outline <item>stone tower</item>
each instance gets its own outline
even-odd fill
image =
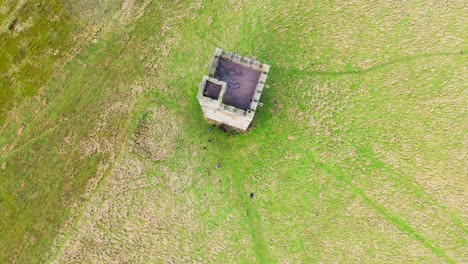
[[[247,131],[253,119],[258,106],[262,104],[259,102],[263,89],[268,86],[265,83],[270,66],[248,58],[216,48],[215,53],[210,66],[208,76],[203,76],[202,82],[199,85],[199,90],[197,98],[202,108],[205,118],[214,123],[227,125],[241,131]]]

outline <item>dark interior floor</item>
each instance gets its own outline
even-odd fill
[[[215,100],[217,100],[221,91],[222,87],[222,85],[213,83],[214,82],[206,81],[205,87],[204,90],[204,96],[210,97],[211,98]]]
[[[247,110],[250,108],[251,100],[254,94],[261,75],[261,71],[255,70],[238,63],[232,61],[225,58],[221,57],[218,64],[215,74],[215,78],[227,83],[227,89],[223,99],[223,103],[240,109]]]

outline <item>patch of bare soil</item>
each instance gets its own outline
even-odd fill
[[[23,125],[21,126],[20,126],[17,132],[17,135],[20,136],[23,134],[25,126],[24,128],[24,125]]]

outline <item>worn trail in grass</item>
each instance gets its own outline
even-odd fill
[[[278,2],[210,1],[124,1],[108,19],[100,35],[76,58],[58,73],[41,93],[10,113],[0,138],[0,164],[7,164],[0,172],[2,183],[0,225],[0,261],[74,263],[117,262],[140,263],[244,263],[323,262],[372,263],[419,262],[423,263],[462,262],[466,257],[466,210],[460,202],[466,199],[462,183],[466,110],[464,92],[466,65],[462,50],[466,49],[463,35],[466,30],[462,4],[445,5],[429,2],[395,4],[307,1]],[[197,85],[216,46],[272,64],[268,82],[270,88],[261,96],[264,107],[259,109],[251,131],[246,134],[226,134],[216,129],[210,132],[196,100]],[[86,14],[105,9],[90,9]]]
[[[430,250],[435,254],[440,257],[445,261],[449,263],[456,263],[453,259],[448,256],[440,247],[426,238],[419,232],[415,228],[411,226],[402,219],[396,215],[392,215],[384,206],[379,204],[375,201],[370,198],[366,194],[363,190],[354,184],[352,182],[348,176],[339,168],[332,168],[323,164],[317,164],[319,168],[327,172],[330,176],[334,176],[338,178],[338,180],[343,181],[350,185],[352,192],[359,195],[364,202],[370,206],[380,214],[385,220],[394,225],[401,231],[406,233],[411,236],[415,239],[421,242],[422,245]],[[311,157],[311,161],[315,161],[315,158]]]
[[[407,131],[393,131],[391,116],[381,117],[374,102],[383,94],[388,104],[406,102],[413,111],[419,109],[427,93],[418,93],[434,83],[442,81],[442,75],[432,75],[430,70],[443,71],[444,65],[452,65],[459,72],[460,47],[425,48],[418,44],[422,52],[414,52],[414,47],[408,47],[405,54],[396,49],[377,54],[368,63],[365,48],[353,54],[342,50],[329,51],[326,34],[313,35],[314,42],[304,41],[305,47],[286,42],[278,43],[284,34],[307,36],[305,32],[294,28],[293,12],[307,13],[306,21],[323,11],[322,6],[313,11],[301,3],[287,11],[272,11],[276,19],[261,18],[263,6],[251,6],[245,10],[234,4],[226,9],[239,11],[223,17],[218,16],[213,4],[194,5],[194,16],[179,15],[181,19],[167,22],[171,49],[161,48],[168,57],[154,83],[161,90],[154,92],[133,123],[150,125],[138,133],[141,125],[135,125],[136,132],[129,140],[122,164],[140,164],[140,169],[124,170],[134,191],[125,191],[125,197],[133,201],[129,206],[121,197],[105,194],[120,184],[121,170],[117,170],[90,206],[98,211],[88,211],[78,225],[81,231],[72,236],[59,259],[64,260],[94,258],[97,252],[85,248],[91,240],[110,259],[116,258],[105,244],[128,240],[137,235],[143,241],[159,241],[135,251],[143,242],[134,241],[135,246],[123,245],[126,260],[138,260],[142,254],[149,260],[195,261],[202,259],[211,261],[268,262],[289,260],[315,262],[342,259],[352,262],[380,260],[391,263],[397,261],[452,262],[460,259],[465,243],[461,236],[465,230],[458,219],[463,219],[463,213],[435,197],[433,189],[422,185],[404,165],[404,160],[388,160],[380,151],[382,145],[386,151],[401,153],[397,145],[384,145],[390,132],[408,145],[418,144]],[[259,111],[252,131],[245,135],[226,135],[218,131],[210,132],[200,119],[200,112],[194,96],[196,92],[195,86],[216,45],[248,55],[253,53],[273,65],[269,82],[272,87],[263,97],[266,107]],[[155,150],[134,148],[139,136],[147,134],[155,143]],[[379,44],[383,46],[391,44],[399,38],[410,38],[412,33],[400,35],[400,30],[389,30],[395,34]],[[396,122],[418,122],[422,116],[412,116],[402,110]],[[303,55],[315,62],[311,65],[304,65],[306,59],[300,57],[309,45],[316,45],[318,59],[311,52]],[[114,214],[120,210],[128,211],[127,215],[104,221],[100,214]],[[349,62],[332,64],[326,60],[335,58],[337,52]],[[400,98],[401,89],[411,89],[416,98]],[[229,23],[241,12],[244,25],[233,26]],[[165,231],[145,234],[139,231],[150,227]],[[156,150],[157,146],[174,150],[162,155]],[[134,214],[139,211],[152,215],[152,220]],[[164,249],[178,247],[180,254],[175,254]],[[397,97],[393,99],[384,93],[394,90]],[[432,117],[438,120],[449,116],[439,113]],[[454,102],[451,109],[459,113],[460,107]],[[428,130],[437,131],[437,127],[425,124]],[[173,235],[179,237],[178,241],[164,238]],[[280,4],[270,4],[268,8],[278,9]],[[458,89],[448,82],[447,89]],[[99,233],[99,240],[88,234]],[[256,195],[254,199],[249,198],[250,191]],[[256,38],[262,38],[262,42],[252,42]],[[439,227],[448,226],[448,233]],[[213,168],[219,162],[220,169]],[[445,122],[455,122],[449,118]],[[257,27],[248,27],[252,23]]]

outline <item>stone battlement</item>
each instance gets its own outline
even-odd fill
[[[265,83],[270,67],[269,65],[261,63],[253,59],[243,57],[237,54],[224,51],[218,48],[215,51],[209,70],[208,76],[204,76],[199,86],[199,91],[197,95],[205,117],[215,123],[227,125],[245,132],[250,125],[257,109],[262,92],[265,87]]]

